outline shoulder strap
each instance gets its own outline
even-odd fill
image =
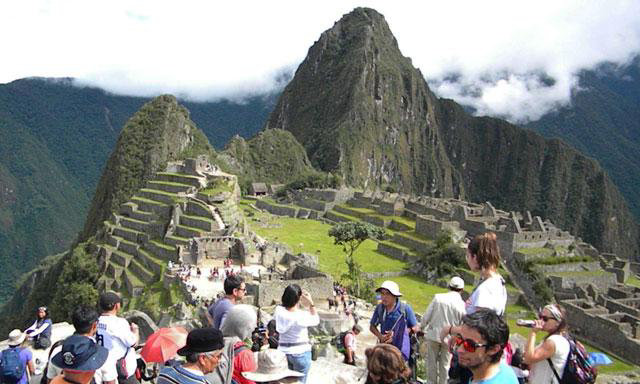
[[[240,344],[242,345],[234,346],[233,351],[234,351],[234,355],[236,355],[241,352],[245,350],[248,350],[248,348],[244,343]]]
[[[559,384],[561,381],[561,379],[556,370],[550,358],[548,358],[547,361]]]
[[[377,305],[375,311],[377,314],[377,320],[379,324],[382,324],[383,322],[384,310],[385,312],[384,305],[381,303]]]

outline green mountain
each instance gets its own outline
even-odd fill
[[[350,184],[368,187],[391,186],[400,191],[448,197],[458,197],[478,202],[489,201],[504,209],[529,210],[580,236],[601,250],[614,252],[629,258],[638,253],[638,230],[622,196],[599,165],[559,140],[546,140],[541,136],[498,119],[472,117],[453,101],[438,98],[431,92],[422,75],[401,52],[383,16],[371,9],[358,8],[344,17],[321,35],[283,92],[265,127],[289,130],[305,148],[313,165],[326,172],[337,172]]]
[[[539,120],[531,123],[526,126],[548,137],[556,137],[561,138],[584,153],[598,160],[627,200],[636,217],[640,217],[640,158],[638,154],[640,146],[640,75],[640,57],[636,57],[630,64],[621,68],[610,64],[603,65],[595,70],[581,72],[579,80],[579,89],[573,95],[570,105],[556,112],[545,115]]]
[[[35,267],[44,256],[64,251],[81,230],[105,164],[126,121],[150,99],[113,95],[96,88],[73,86],[73,79],[43,79],[31,78],[0,85],[0,245],[0,266],[0,303],[15,291],[14,283],[21,274]],[[190,117],[217,148],[221,148],[236,134],[251,136],[261,128],[275,101],[275,95],[266,95],[249,99],[242,103],[226,101],[201,103],[183,103],[191,112]]]
[[[99,274],[95,248],[99,243],[93,240],[98,228],[109,216],[112,212],[117,212],[120,204],[130,199],[156,172],[164,169],[168,161],[206,154],[214,157],[215,153],[203,132],[198,129],[190,119],[188,111],[172,96],[160,96],[147,103],[127,121],[119,136],[116,146],[110,156],[102,175],[86,221],[82,240],[88,242],[74,245],[72,250],[64,254],[48,257],[42,261],[40,266],[26,275],[11,300],[6,303],[0,316],[0,323],[15,326],[22,323],[31,316],[34,308],[45,303],[52,307],[57,319],[64,319],[63,302],[73,299],[83,300],[83,294],[98,282]],[[120,231],[127,233],[137,232],[125,228]],[[139,266],[139,262],[127,260],[123,264],[129,262]],[[74,287],[75,281],[80,281],[83,285]],[[155,261],[154,257],[149,256],[151,261]],[[141,271],[147,276],[150,272]]]

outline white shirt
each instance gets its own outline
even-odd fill
[[[499,315],[504,315],[507,301],[507,293],[504,280],[501,276],[496,274],[481,282],[474,290],[466,303],[466,314],[472,314],[479,308],[486,308],[494,311]]]
[[[309,311],[299,310],[289,311],[285,308],[281,306],[277,306],[274,313],[274,318],[276,322],[276,329],[279,334],[279,344],[278,349],[286,354],[300,354],[311,350],[311,346],[309,339],[307,327],[311,326],[315,326],[319,324],[319,318],[318,314],[312,315]],[[283,346],[282,343],[301,343],[294,346]]]
[[[114,370],[117,361],[126,355],[126,364],[128,377],[134,374],[136,369],[136,355],[135,351],[132,347],[136,344],[138,340],[135,334],[131,331],[129,323],[126,319],[112,315],[103,315],[99,318],[97,334],[102,337],[103,346],[109,350],[109,356],[105,364],[113,364]]]
[[[555,344],[555,353],[551,356],[551,360],[557,373],[561,378],[570,350],[570,345],[567,339],[561,335],[553,335],[547,338]],[[534,363],[530,370],[529,383],[534,384],[557,384],[558,382],[546,359]]]
[[[117,380],[117,372],[114,364],[104,364],[100,369],[95,371],[94,376],[94,380],[96,384],[100,384],[106,381],[113,381]],[[50,359],[63,349],[61,344],[52,351],[47,370],[47,378],[51,380],[62,373],[62,369],[55,365]]]
[[[440,341],[439,335],[441,330],[444,326],[460,324],[462,318],[465,314],[465,303],[458,292],[450,291],[451,292],[436,294],[433,300],[428,307],[421,321],[421,327],[425,333],[425,338],[434,341]]]

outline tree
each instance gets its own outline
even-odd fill
[[[64,266],[60,276],[52,305],[56,318],[66,320],[70,320],[70,313],[78,306],[84,304],[95,308],[98,298],[98,292],[95,286],[99,277],[99,273],[97,261],[95,257],[85,249],[86,243],[81,243],[73,250],[71,256],[64,262]]]
[[[349,271],[343,275],[349,282],[353,294],[358,297],[363,297],[366,291],[370,289],[369,285],[373,286],[372,281],[370,284],[364,276],[360,264],[354,259],[353,255],[359,246],[367,239],[381,240],[385,237],[386,233],[384,229],[367,223],[355,222],[348,222],[344,223],[339,223],[333,226],[328,232],[329,236],[334,237],[334,244],[341,245],[346,256],[345,261]],[[366,292],[366,294],[371,294],[371,292]]]

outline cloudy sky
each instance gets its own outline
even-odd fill
[[[2,61],[0,68],[0,84],[31,76],[78,78],[81,83],[99,86],[115,93],[145,96],[170,93],[196,100],[238,99],[278,88],[276,79],[284,73],[292,73],[320,34],[346,13],[358,6],[372,7],[385,15],[404,55],[410,57],[437,94],[476,107],[477,113],[506,117],[515,122],[524,122],[569,102],[571,91],[577,89],[576,76],[580,70],[593,68],[605,60],[624,65],[640,51],[640,1],[486,1],[370,1],[328,0],[311,2],[299,0],[258,1],[199,1],[129,0],[125,1],[63,0],[19,0],[0,3],[0,26]]]

